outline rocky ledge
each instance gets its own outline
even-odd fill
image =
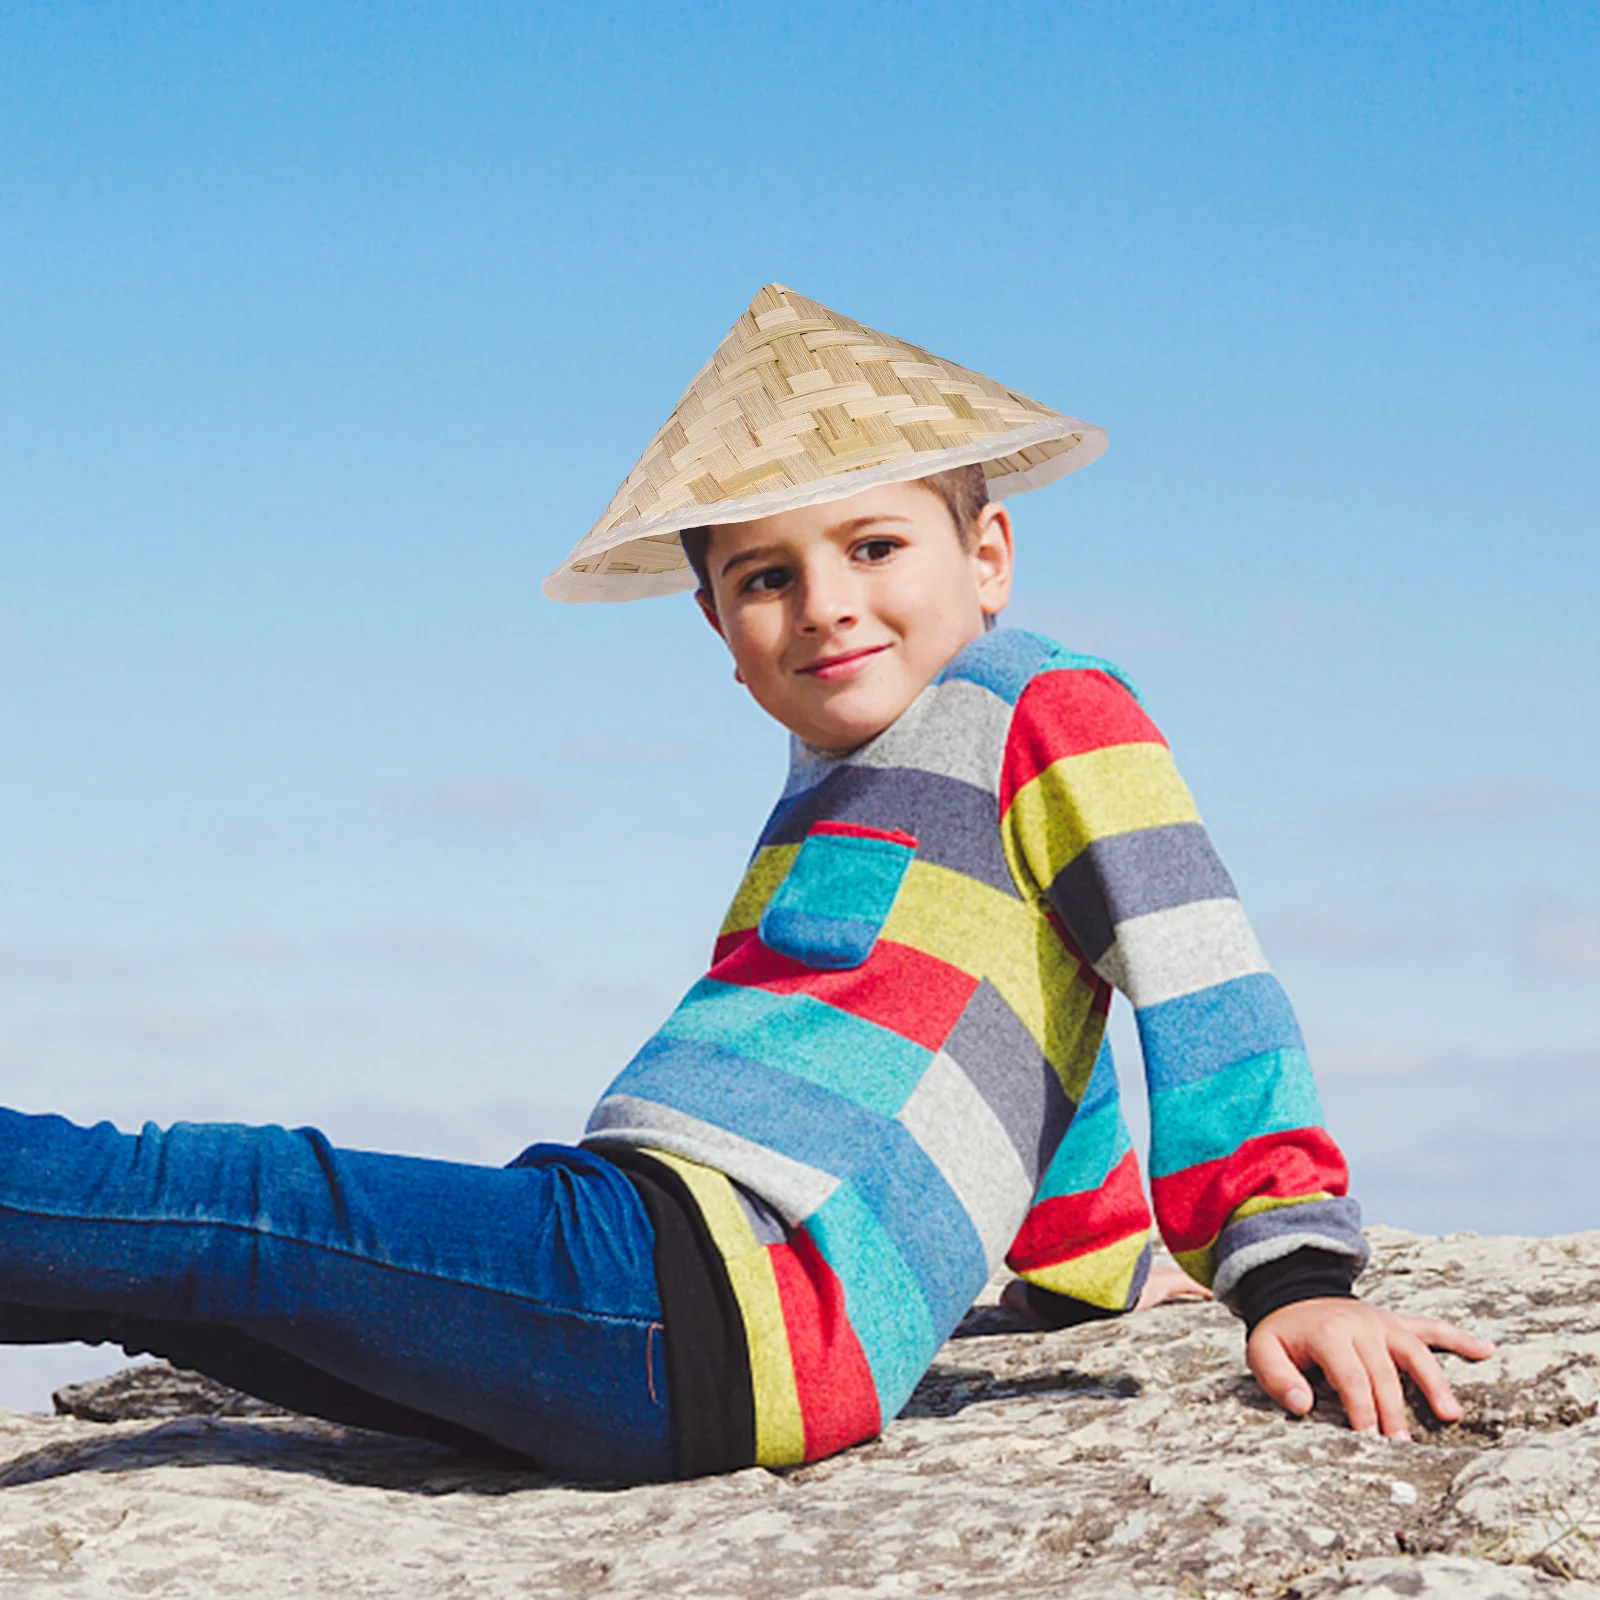
[[[447,1451],[274,1414],[187,1375],[149,1374],[63,1392],[64,1417],[0,1413],[0,1585],[8,1595],[332,1597],[513,1595],[754,1597],[841,1596],[1186,1596],[1600,1598],[1600,1232],[1553,1238],[1419,1237],[1379,1228],[1366,1293],[1381,1304],[1457,1319],[1501,1342],[1500,1354],[1480,1366],[1448,1361],[1467,1415],[1449,1428],[1417,1416],[1414,1444],[1352,1436],[1325,1395],[1312,1418],[1291,1422],[1261,1397],[1242,1368],[1239,1326],[1216,1306],[1175,1305],[1120,1323],[1042,1335],[1018,1333],[994,1306],[976,1308],[900,1417],[878,1441],[812,1467],[661,1486],[596,1491],[482,1466]]]

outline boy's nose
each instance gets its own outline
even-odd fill
[[[852,625],[857,619],[856,597],[847,574],[840,574],[824,571],[808,571],[799,587],[800,612],[798,620],[801,630],[809,633],[831,631]]]

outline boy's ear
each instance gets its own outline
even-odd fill
[[[715,607],[714,601],[706,589],[696,589],[694,598],[707,622],[720,637],[725,639],[724,631]]]
[[[727,643],[725,631],[716,610],[714,601],[707,590],[701,589],[695,592],[695,598],[707,622],[722,640]],[[736,664],[734,674],[734,680],[742,685],[745,681],[741,672]]]
[[[994,616],[1004,609],[1009,600],[1014,570],[1013,534],[1009,513],[1002,503],[990,502],[984,506],[975,520],[970,555],[977,570],[980,605],[985,615]]]

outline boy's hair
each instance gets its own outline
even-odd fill
[[[955,525],[957,536],[964,550],[970,549],[977,518],[989,500],[986,477],[981,463],[949,470],[911,481],[935,494],[943,501]],[[708,565],[708,551],[712,528],[708,526],[697,526],[682,530],[679,537],[686,556],[697,577],[699,591],[709,597],[711,590]]]

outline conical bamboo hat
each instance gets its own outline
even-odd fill
[[[982,463],[994,499],[1043,486],[1097,458],[1107,445],[1106,433],[904,341],[884,335],[776,283],[760,291],[679,401],[592,529],[542,586],[547,597],[568,602],[632,600],[692,588],[695,582],[677,535],[683,528],[749,520],[846,497],[882,483],[903,482],[964,465]]]

